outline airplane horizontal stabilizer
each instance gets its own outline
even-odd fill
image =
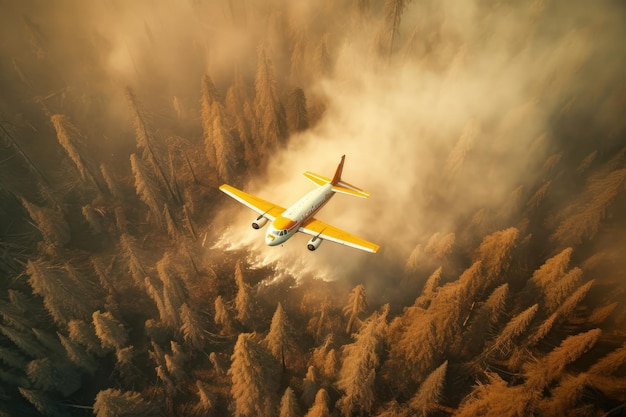
[[[361,189],[357,187],[343,181],[339,181],[335,186],[334,184],[332,189],[334,192],[346,194],[355,196],[363,198],[367,198],[372,194],[369,192]]]
[[[305,171],[303,175],[320,187],[325,185],[331,182],[329,178],[309,171]]]

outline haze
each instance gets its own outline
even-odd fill
[[[115,415],[114,403],[147,415],[322,416],[329,415],[617,415],[625,400],[624,292],[626,105],[625,7],[620,1],[523,1],[347,0],[316,3],[280,1],[0,1],[0,144],[0,271],[0,415]],[[373,193],[366,201],[338,195],[317,215],[320,219],[381,245],[376,256],[326,242],[313,254],[306,249],[307,236],[296,236],[283,247],[265,247],[262,233],[249,227],[256,214],[231,201],[216,188],[224,182],[287,207],[314,186],[301,173],[308,170],[329,176],[345,153],[344,179]]]

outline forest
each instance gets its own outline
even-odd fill
[[[317,2],[277,0],[0,1],[0,416],[192,417],[199,416],[265,417],[554,416],[596,417],[626,415],[626,116],[626,7],[621,1],[495,0],[324,0]],[[326,242],[315,253],[306,250],[306,237],[294,237],[283,247],[270,248],[250,225],[256,214],[229,199],[217,189],[224,182],[286,206],[313,186],[300,174],[308,169],[329,176],[343,154],[347,155],[343,178],[373,193],[367,201],[338,196],[317,216],[382,246],[374,255]]]

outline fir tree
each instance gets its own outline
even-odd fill
[[[131,391],[124,392],[117,389],[107,389],[99,392],[96,396],[93,408],[93,413],[98,417],[162,417],[164,414],[159,410],[157,406],[148,402],[142,398],[141,394]]]
[[[235,417],[251,417],[259,415],[270,415],[274,413],[276,402],[276,391],[278,380],[278,374],[274,359],[265,348],[254,340],[254,335],[247,333],[241,333],[238,337],[232,357],[232,362],[229,374],[232,380],[231,393],[235,403]]]
[[[358,317],[359,314],[365,311],[367,304],[364,285],[358,284],[352,291],[349,296],[348,303],[344,308],[344,314],[348,319],[348,323],[346,329],[346,333],[352,333],[353,329],[360,321]]]
[[[321,388],[317,393],[313,404],[305,416],[306,417],[330,417],[329,404],[329,397],[325,389]]]
[[[300,409],[295,395],[293,390],[289,387],[287,387],[283,396],[280,403],[280,408],[279,417],[300,417],[301,415]]]
[[[101,341],[102,347],[120,349],[127,345],[128,339],[127,331],[121,323],[109,312],[102,313],[96,310],[93,314],[93,322],[96,334]]]
[[[235,301],[235,307],[237,311],[236,317],[242,324],[246,325],[250,323],[253,317],[252,304],[252,292],[250,287],[244,280],[241,263],[241,261],[238,261],[235,268],[234,278],[238,289]]]
[[[269,332],[266,338],[266,342],[273,356],[278,360],[279,360],[283,367],[284,372],[286,369],[286,362],[285,357],[286,353],[290,348],[292,343],[289,333],[289,325],[286,314],[280,303],[279,303],[272,319]]]
[[[411,399],[408,406],[419,416],[428,416],[430,412],[434,409],[434,405],[440,401],[443,389],[448,362],[446,361],[433,371],[425,380],[421,385],[418,391]]]
[[[558,346],[536,363],[530,366],[526,372],[527,378],[525,385],[531,390],[541,390],[553,381],[561,376],[566,366],[570,363],[576,360],[584,353],[593,347],[600,337],[601,329],[593,329],[586,332],[568,337]]]
[[[374,381],[379,361],[379,357],[382,341],[386,331],[386,324],[387,310],[380,314],[374,313],[355,336],[355,342],[343,346],[342,364],[336,385],[344,392],[344,396],[340,399],[337,405],[347,417],[355,411],[370,413],[374,399]]]

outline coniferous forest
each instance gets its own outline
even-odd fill
[[[275,416],[279,417],[382,416],[617,416],[626,414],[626,159],[626,8],[622,1],[494,0],[324,0],[316,2],[277,0],[3,1],[0,7],[0,416]],[[373,193],[367,201],[338,195],[317,217],[381,245],[375,256],[326,242],[315,253],[306,250],[306,237],[296,236],[283,247],[265,247],[262,232],[249,227],[256,214],[228,198],[217,188],[225,182],[286,207],[314,186],[299,174],[307,170],[330,176],[343,153],[347,155],[343,178]]]

